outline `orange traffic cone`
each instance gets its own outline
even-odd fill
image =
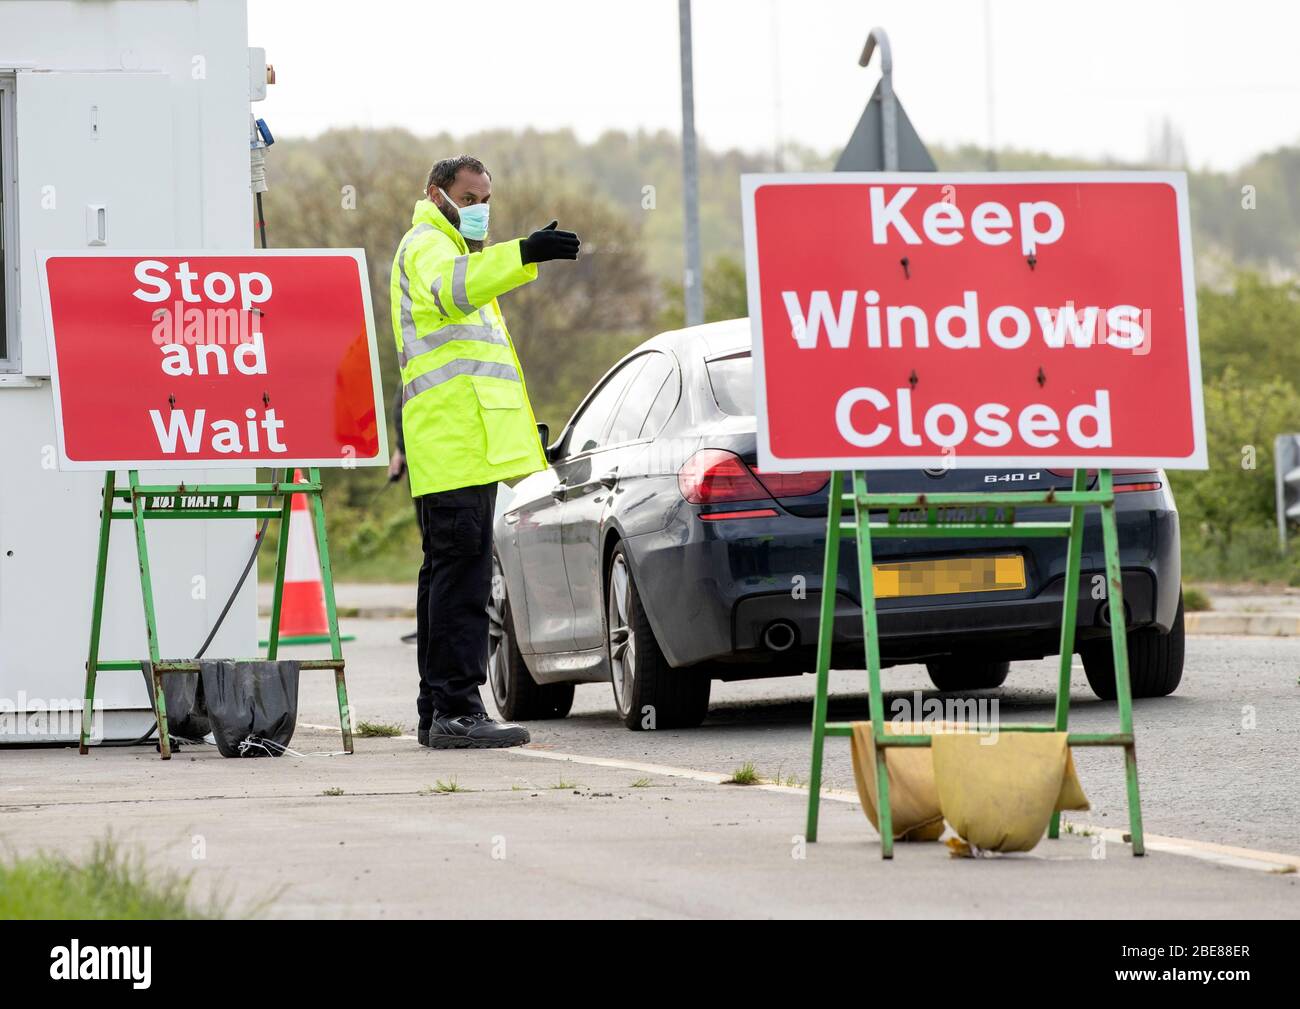
[[[279,643],[284,644],[302,644],[329,643],[330,637],[320,563],[310,509],[305,495],[295,494],[292,501],[290,522],[280,534],[288,537],[286,565],[281,606]],[[295,470],[294,481],[300,483],[308,482],[302,470]],[[341,640],[352,640],[352,636],[341,636]]]

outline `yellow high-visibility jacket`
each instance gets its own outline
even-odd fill
[[[412,495],[417,496],[521,476],[544,468],[546,464],[519,361],[495,298],[536,278],[537,265],[521,263],[520,239],[489,246],[471,254],[463,238],[430,200],[423,199],[416,203],[410,228],[396,252],[391,281],[392,321],[403,387],[403,434]]]

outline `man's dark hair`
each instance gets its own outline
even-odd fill
[[[426,192],[431,186],[436,185],[445,191],[455,180],[459,172],[463,169],[468,169],[477,174],[484,174],[491,178],[491,174],[480,160],[467,154],[463,154],[455,157],[442,159],[435,163],[431,169],[425,187]]]

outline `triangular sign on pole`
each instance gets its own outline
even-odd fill
[[[835,171],[886,171],[882,126],[883,82],[878,83],[849,141],[835,165]],[[936,165],[911,123],[895,93],[896,127],[899,171],[936,171]]]

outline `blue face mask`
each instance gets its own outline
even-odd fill
[[[468,206],[457,206],[460,222],[458,229],[462,236],[471,240],[484,240],[488,232],[490,210],[488,203],[480,203]],[[446,192],[440,189],[439,190],[450,205],[456,206]]]

